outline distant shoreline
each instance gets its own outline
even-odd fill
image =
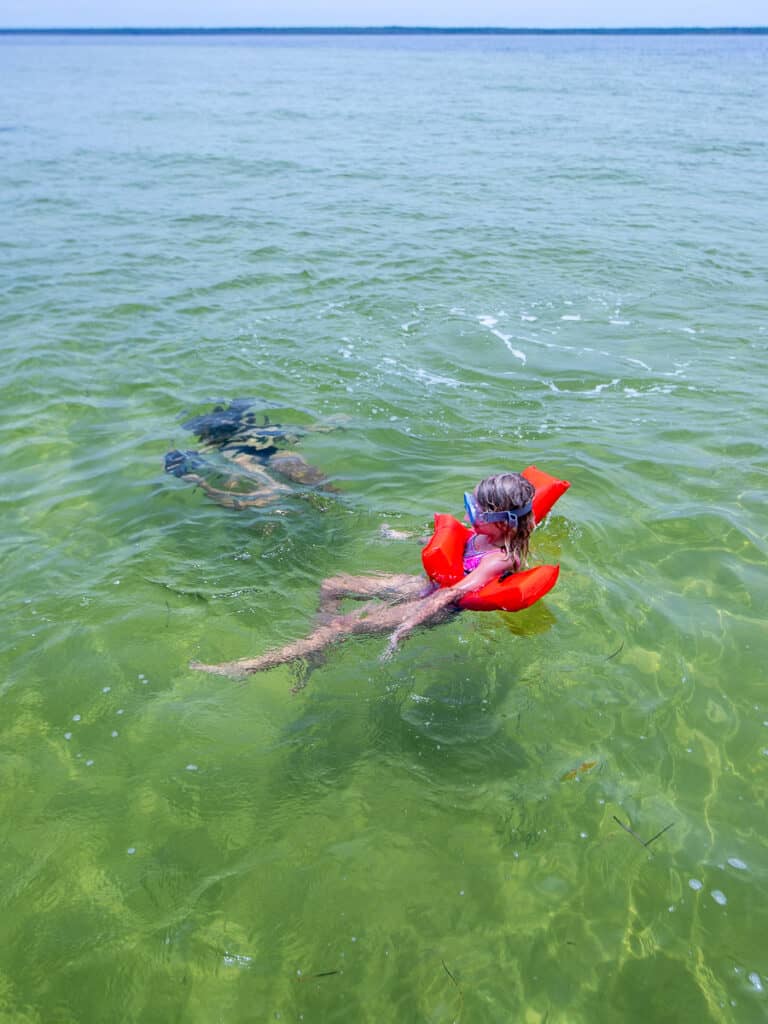
[[[305,36],[309,35],[348,36],[466,35],[553,36],[574,35],[591,36],[635,36],[652,35],[656,36],[703,35],[768,35],[768,26],[677,27],[589,28],[535,28],[465,27],[417,27],[395,26],[351,27],[309,27],[181,27],[55,28],[0,28],[0,35],[32,36],[49,35],[76,36],[217,36],[254,35]]]

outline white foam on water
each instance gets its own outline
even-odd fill
[[[455,379],[428,372],[421,367],[412,373],[417,380],[430,386],[439,385],[451,388],[461,388],[466,386],[463,382]]]
[[[639,366],[646,370],[651,371],[651,367],[646,363],[639,359],[631,357],[626,357],[626,362],[635,365]]]
[[[560,319],[562,321],[581,321],[581,314],[567,314],[561,316]]]
[[[523,313],[520,315],[520,319],[527,322],[534,322],[538,320],[538,317],[533,315]]]
[[[525,353],[513,346],[511,342],[513,335],[507,334],[495,329],[498,320],[490,315],[483,315],[478,317],[478,322],[482,325],[488,327],[493,335],[501,340],[513,356],[521,361],[524,366],[527,361],[527,357]]]
[[[610,382],[597,385],[591,392],[586,392],[586,394],[598,394],[607,388],[614,386],[620,382],[620,378],[614,378]]]
[[[502,333],[493,329],[492,333],[503,341],[506,347],[515,358],[519,359],[524,366],[527,361],[527,357],[524,352],[514,347],[511,343],[511,336],[502,334]]]
[[[612,325],[630,325],[631,321],[619,319],[609,319],[609,323]]]

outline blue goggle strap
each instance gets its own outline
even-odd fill
[[[497,512],[488,512],[479,510],[473,494],[465,491],[464,502],[466,511],[473,526],[478,522],[487,524],[504,522],[511,527],[517,527],[519,519],[531,512],[532,508],[531,502],[515,509]]]

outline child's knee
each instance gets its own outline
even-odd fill
[[[320,585],[320,594],[324,597],[330,597],[337,596],[345,592],[345,576],[335,576],[324,579]]]

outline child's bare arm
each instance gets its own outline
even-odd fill
[[[420,625],[435,625],[445,620],[451,612],[455,609],[456,595],[451,593],[451,587],[435,592],[424,598],[408,605],[408,614],[392,633],[385,651],[381,657],[383,661],[389,660],[401,642]]]
[[[462,597],[495,579],[509,568],[509,561],[502,551],[486,555],[476,568],[455,585],[441,589],[416,602],[413,609],[391,635],[381,660],[389,660],[401,642],[420,625],[435,625],[444,620]]]

